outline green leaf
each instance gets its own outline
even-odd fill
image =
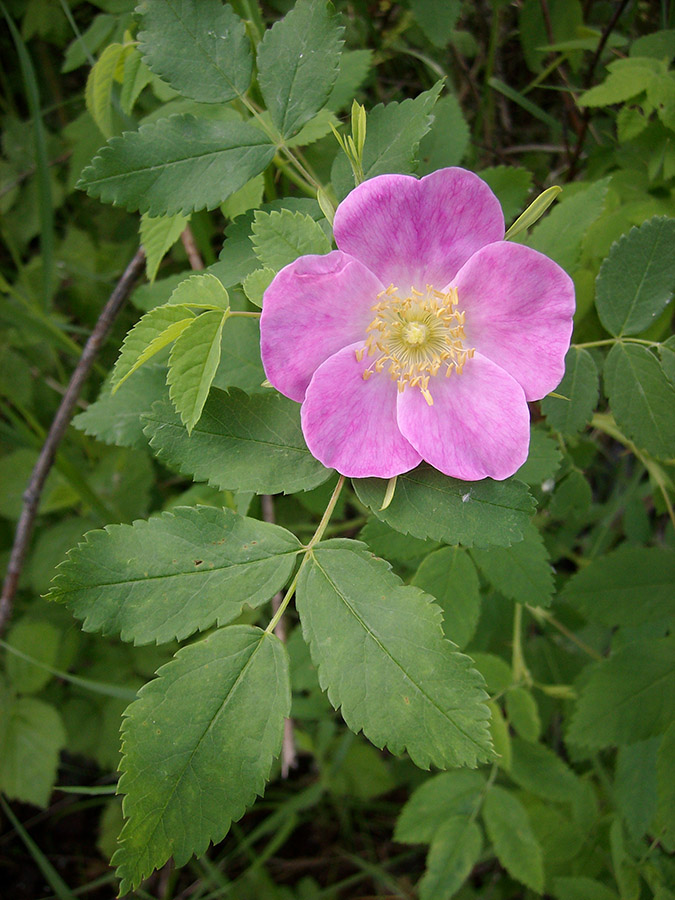
[[[138,520],[132,525],[112,525],[103,530],[89,532],[57,570],[48,598],[65,604],[83,624],[83,630],[119,635],[123,640],[141,644],[184,639],[196,631],[227,623],[238,617],[245,603],[254,608],[269,600],[288,580],[300,545],[293,535],[280,527],[238,515],[228,508],[204,507],[178,507],[146,521]]]
[[[366,543],[375,556],[381,556],[389,561],[393,560],[413,568],[428,554],[438,548],[438,543],[416,539],[396,531],[380,520],[371,515],[359,533],[358,539]]]
[[[60,630],[48,621],[35,620],[25,616],[12,626],[7,636],[8,645],[32,657],[45,667],[56,667],[62,636]],[[10,653],[6,659],[6,672],[14,689],[23,694],[34,693],[41,690],[50,680],[52,675],[48,668],[43,668]]]
[[[481,830],[475,821],[468,821],[462,816],[455,816],[444,822],[435,835],[428,854],[425,873],[419,884],[420,900],[445,900],[454,896],[469,876],[481,853],[483,842]]]
[[[559,756],[543,744],[515,737],[512,740],[512,761],[509,777],[521,788],[547,800],[557,803],[572,803],[581,790],[580,782],[576,775]]]
[[[555,475],[560,465],[562,455],[557,441],[541,428],[532,426],[531,437],[527,460],[515,474],[517,479],[529,485],[538,486]]]
[[[127,335],[124,341],[110,378],[110,382],[114,393],[145,362],[176,339],[194,320],[194,314],[186,306],[172,305],[165,305],[156,308],[145,314]]]
[[[157,402],[149,416],[144,417],[146,424],[145,432],[158,456],[168,465],[220,489],[272,494],[282,492],[287,493],[314,488],[330,477],[331,470],[324,468],[310,453],[305,444],[300,424],[300,405],[276,393],[268,392],[249,396],[233,388],[229,393],[213,388],[205,405],[202,417],[189,436],[169,402]]]
[[[664,374],[656,357],[645,347],[640,345],[617,343],[606,358],[604,368],[604,379],[611,409],[620,428],[637,446],[660,458],[668,458],[675,455],[675,417],[672,413],[675,406],[675,390]]]
[[[510,689],[506,695],[506,709],[508,721],[518,735],[529,742],[535,742],[539,739],[541,732],[541,722],[536,701],[530,691],[523,687],[517,686]]]
[[[501,787],[493,786],[486,796],[483,807],[483,818],[488,835],[493,844],[497,858],[511,876],[539,893],[543,892],[544,877],[541,847],[532,830],[525,808],[515,796]]]
[[[125,794],[124,809],[127,820],[120,836],[120,847],[111,861],[117,866],[121,896],[135,887],[172,855],[177,866],[184,865],[192,855],[202,856],[210,842],[217,843],[227,834],[232,820],[237,820],[263,790],[274,758],[281,749],[284,717],[290,712],[290,690],[287,655],[279,639],[254,627],[242,625],[219,630],[204,639],[179,651],[174,659],[159,670],[157,678],[142,688],[137,699],[127,710],[123,730],[123,756],[119,789]]]
[[[673,586],[675,582],[675,552],[665,547],[638,547],[625,544],[605,556],[592,559],[588,565],[578,571],[565,585],[562,597],[591,621],[612,627],[620,626],[635,627],[647,622],[657,622],[668,618],[673,612]]]
[[[186,114],[170,116],[111,139],[83,172],[77,186],[103,201],[153,216],[181,214],[186,215],[198,209],[212,209],[265,169],[274,156],[275,148],[260,130],[244,122],[201,119]]]
[[[169,369],[167,381],[170,385],[170,397],[189,434],[199,420],[220,361],[222,334],[228,313],[214,310],[202,314],[192,321],[179,337],[172,348],[169,360]]]
[[[411,583],[435,597],[443,612],[443,629],[447,637],[461,648],[465,647],[473,636],[479,619],[481,604],[479,580],[474,566],[466,550],[460,547],[447,547],[436,551],[426,557],[413,577]]]
[[[146,255],[146,273],[149,283],[153,282],[162,259],[180,237],[190,219],[179,214],[173,216],[151,217],[145,214],[141,217],[140,232],[140,240]]]
[[[592,184],[557,203],[547,217],[535,226],[525,244],[550,257],[572,275],[578,264],[583,237],[588,229],[603,212],[609,179],[605,178]]]
[[[270,268],[261,268],[254,271],[247,275],[242,284],[244,292],[249,300],[258,307],[262,307],[264,293],[276,274],[274,270]]]
[[[264,175],[260,174],[252,179],[236,192],[228,197],[221,206],[221,210],[224,216],[229,219],[233,219],[247,212],[248,210],[257,208],[262,202],[265,184],[264,181]]]
[[[285,17],[266,32],[258,49],[258,83],[273,123],[282,137],[291,137],[325,104],[337,77],[344,31],[324,0],[299,0]]]
[[[179,305],[190,308],[200,308],[221,310],[225,311],[229,309],[230,305],[229,295],[219,278],[212,273],[192,274],[180,282],[171,294],[168,303],[172,305]]]
[[[256,255],[264,267],[277,271],[301,256],[308,254],[325,254],[331,251],[331,245],[322,228],[311,216],[298,212],[294,213],[287,209],[269,213],[257,211],[254,217],[251,240]]]
[[[150,412],[153,402],[165,394],[166,368],[163,364],[152,363],[143,367],[112,396],[109,382],[102,390],[98,398],[74,418],[72,424],[79,430],[105,443],[123,447],[147,448],[147,440],[143,433],[143,424],[140,418],[141,414]]]
[[[462,816],[466,821],[479,806],[481,794],[485,787],[485,778],[478,772],[462,770],[453,770],[432,776],[424,781],[413,793],[403,808],[396,824],[394,839],[401,843],[431,843],[436,833],[443,823],[455,816]]]
[[[629,832],[635,839],[640,839],[648,831],[657,811],[659,791],[657,785],[657,756],[661,740],[659,736],[648,740],[620,747],[617,751],[613,790],[616,805],[622,816]]]
[[[474,560],[494,588],[507,597],[521,603],[544,606],[549,605],[554,590],[553,573],[548,553],[539,530],[533,524],[529,524],[524,531],[523,540],[509,547],[496,547],[488,549],[472,549],[471,554]]]
[[[618,895],[599,881],[586,877],[557,877],[553,879],[553,892],[557,900],[619,900]]]
[[[403,586],[384,561],[371,557],[358,542],[337,541],[317,546],[311,553],[298,581],[297,607],[321,685],[335,708],[339,708],[350,730],[362,733],[379,748],[387,746],[394,755],[407,750],[413,762],[421,768],[474,765],[492,758],[483,681],[469,658],[457,652],[443,636],[440,610],[427,595],[412,586]]]
[[[429,132],[422,139],[419,146],[420,174],[426,174],[443,167],[458,165],[463,160],[469,144],[469,129],[458,101],[454,95],[449,94],[439,99],[434,108],[433,123]]]
[[[583,93],[578,99],[578,105],[590,107],[606,106],[625,101],[634,97],[647,89],[655,74],[654,69],[646,58],[634,58],[618,60],[608,66],[610,73],[604,82]]]
[[[584,684],[568,730],[568,740],[573,744],[592,749],[632,743],[657,735],[666,730],[675,715],[675,637],[652,640],[640,640],[629,643],[593,667]]]
[[[675,781],[672,776],[675,769],[675,723],[671,725],[664,735],[659,748],[656,766],[658,789],[658,809],[660,818],[671,842],[675,836]]]
[[[448,0],[440,5],[434,0],[411,0],[410,5],[414,16],[425,35],[436,47],[444,47],[449,43],[461,11],[461,0]]]
[[[378,517],[397,530],[423,539],[430,538],[450,544],[460,543],[468,547],[506,546],[521,540],[534,506],[534,501],[525,485],[517,480],[465,482],[444,475],[425,463],[412,471],[398,476],[394,499],[385,511],[381,508],[387,484],[386,480],[373,478],[353,480],[354,487],[360,500],[372,510]]]
[[[497,166],[481,170],[477,173],[490,187],[496,195],[501,203],[506,224],[510,224],[523,210],[532,187],[532,173],[525,168],[508,166]]]
[[[511,738],[508,724],[500,706],[493,700],[489,700],[488,705],[491,713],[490,728],[491,735],[495,751],[497,755],[497,765],[506,772],[510,771],[512,754],[511,749]]]
[[[259,324],[256,319],[247,317],[232,317],[227,321],[225,349],[212,385],[225,390],[235,387],[249,393],[269,390],[262,386],[265,378],[260,356],[260,337]]]
[[[106,138],[110,138],[114,133],[112,97],[116,74],[123,65],[125,57],[133,48],[129,45],[123,45],[119,43],[113,43],[107,46],[89,73],[86,86],[85,97],[87,109],[101,131]]]
[[[541,408],[551,426],[566,435],[574,435],[585,427],[590,420],[597,403],[599,391],[599,377],[596,364],[591,354],[585,349],[571,346],[565,358],[565,376],[555,392],[561,397],[546,396],[542,401]]]
[[[662,217],[654,217],[638,228],[634,228],[613,245],[599,272],[596,282],[596,305],[599,317],[604,327],[614,336],[639,334],[651,325],[671,300],[675,286],[675,220]]]
[[[40,700],[30,697],[11,697],[5,693],[0,704],[0,789],[8,798],[42,807],[47,807],[56,777],[60,750],[65,746],[66,736],[61,717],[54,707]]]
[[[373,51],[368,49],[360,49],[356,50],[344,50],[340,58],[338,75],[326,104],[327,108],[336,112],[350,105],[357,91],[366,78],[372,65],[373,57]]]
[[[661,360],[661,365],[664,372],[670,383],[675,387],[675,336],[671,336],[664,342],[660,344],[658,349]]]
[[[366,138],[363,151],[363,163],[364,177],[368,179],[384,173],[409,173],[415,170],[417,153],[420,142],[430,129],[432,122],[432,111],[444,84],[440,80],[435,86],[414,98],[398,103],[379,104],[368,113]],[[340,197],[344,197],[354,186],[349,164],[344,154],[339,154],[336,158],[331,175],[332,182]]]
[[[143,14],[142,29],[138,34],[139,48],[148,67],[181,94],[198,101],[210,103],[224,103],[243,95],[249,87],[253,63],[250,45],[244,24],[229,5],[224,5],[218,0],[143,0],[138,10]]]

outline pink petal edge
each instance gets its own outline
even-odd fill
[[[486,246],[477,251],[463,266],[452,283],[458,288],[459,309],[466,311],[465,332],[465,345],[474,348],[505,370],[521,385],[528,401],[541,399],[559,384],[564,374],[564,360],[570,344],[575,306],[574,284],[568,274],[550,258],[526,246],[504,241]]]
[[[372,273],[357,260],[338,250],[322,256],[310,255],[299,258],[278,273],[264,294],[261,321],[261,355],[267,378],[280,392],[294,400],[301,402],[314,372],[326,359],[346,345],[366,337],[366,329],[375,316],[372,309],[383,286]]]
[[[362,344],[357,342],[335,353],[317,369],[307,389],[301,412],[302,429],[310,452],[322,463],[348,477],[372,477],[389,478],[413,468],[421,461],[421,457],[401,434],[397,422],[397,388],[386,372],[373,374],[366,382],[362,376],[363,371],[372,361],[372,357],[358,362],[354,353]]]
[[[401,432],[428,463],[446,475],[469,482],[487,477],[502,480],[514,474],[527,459],[530,435],[529,411],[522,388],[510,375],[490,360],[477,353],[473,359],[467,361],[460,376],[455,372],[448,378],[440,374],[430,380],[429,389],[434,402],[430,407],[418,389],[408,388],[398,397],[398,421]]]
[[[392,283],[403,291],[413,286],[422,290],[428,283],[439,289],[450,281],[466,261],[481,247],[504,238],[504,220],[500,203],[488,185],[473,173],[457,166],[439,170],[421,179],[403,175],[383,175],[367,180],[353,190],[337,208],[334,223],[334,234],[338,248],[363,262],[387,286]]]

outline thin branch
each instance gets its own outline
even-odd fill
[[[67,429],[80,393],[100,349],[108,335],[114,321],[144,266],[145,254],[140,247],[112,292],[84,348],[71,378],[32,473],[28,486],[23,496],[23,506],[17,526],[0,602],[0,634],[11,616],[14,597],[18,586],[43,488],[54,461],[57,449]]]
[[[201,271],[205,268],[204,263],[195,241],[192,231],[188,225],[181,234],[181,239],[189,261],[190,265],[193,270]]]
[[[284,723],[284,728],[280,762],[281,760],[281,777],[287,779],[291,769],[297,767],[297,754],[294,733],[294,724],[292,718],[285,718]],[[275,520],[274,501],[271,495],[261,495],[262,516],[264,521],[274,524]],[[275,635],[285,644],[287,637],[285,619],[281,616],[274,629]],[[273,615],[279,611],[283,597],[283,592],[278,592],[272,599]]]

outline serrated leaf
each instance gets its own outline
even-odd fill
[[[461,649],[467,645],[473,636],[479,619],[481,606],[480,587],[477,573],[466,550],[460,547],[446,547],[429,554],[420,565],[411,582],[415,586],[435,597],[443,612],[443,629],[446,636]]]
[[[606,357],[604,368],[604,379],[610,406],[619,427],[639,447],[660,458],[668,458],[675,455],[675,417],[672,412],[675,407],[675,390],[666,377],[656,357],[646,347],[635,344],[617,343]]]
[[[130,116],[137,100],[144,88],[153,81],[154,76],[142,59],[138,50],[135,46],[125,57],[123,77],[120,94],[120,104],[124,113]]]
[[[596,306],[599,317],[604,327],[614,336],[638,334],[650,326],[671,300],[675,286],[675,220],[656,216],[638,228],[634,228],[613,245],[599,272],[596,282]]]
[[[273,123],[282,137],[291,137],[324,105],[337,78],[344,31],[324,0],[299,0],[285,17],[266,32],[258,49],[258,80],[261,92]]]
[[[661,365],[664,373],[671,384],[675,387],[675,336],[671,336],[667,340],[660,344],[658,349],[661,360]]]
[[[13,687],[16,691],[23,694],[34,693],[42,689],[53,678],[49,669],[40,666],[52,667],[56,665],[62,637],[60,630],[48,621],[35,620],[25,615],[15,623],[7,634],[7,644],[14,649],[27,654],[37,660],[37,665],[29,662],[16,655],[9,653],[6,658],[6,672]]]
[[[553,572],[548,553],[541,534],[534,524],[529,524],[524,531],[523,540],[508,547],[496,547],[488,549],[472,549],[471,554],[475,562],[495,589],[506,596],[520,603],[542,606],[549,606],[554,589]]]
[[[417,152],[420,142],[430,129],[432,122],[432,111],[444,84],[440,80],[435,86],[413,99],[376,105],[368,114],[366,138],[363,151],[363,163],[364,177],[368,179],[384,173],[409,173],[415,170]],[[331,172],[331,180],[340,197],[344,197],[354,186],[349,164],[344,154],[338,154]]]
[[[138,448],[147,448],[147,442],[142,429],[141,414],[150,412],[153,402],[166,394],[166,367],[161,364],[150,364],[143,367],[112,396],[109,383],[102,390],[98,398],[74,418],[72,424],[79,430],[105,443],[123,447]]]
[[[139,48],[148,67],[181,94],[198,101],[210,103],[224,103],[243,95],[249,87],[253,62],[250,44],[244,24],[229,5],[224,5],[218,0],[143,0],[139,8],[143,16],[142,29],[138,34]]]
[[[284,717],[290,712],[290,686],[286,651],[279,639],[254,627],[242,625],[219,630],[204,639],[179,651],[174,659],[159,670],[157,678],[142,688],[137,699],[127,710],[123,730],[123,751],[119,789],[124,795],[124,812],[127,820],[120,836],[120,846],[112,860],[120,880],[120,894],[126,894],[172,855],[177,866],[184,865],[193,854],[199,856],[226,835],[233,820],[237,820],[264,788],[273,760],[281,748]]]
[[[483,843],[482,833],[477,823],[462,816],[455,816],[447,820],[437,831],[431,844],[427,858],[425,873],[419,884],[420,900],[446,900],[454,896],[467,879],[480,856]]]
[[[236,192],[228,197],[221,206],[221,210],[224,216],[229,219],[233,219],[247,212],[248,210],[257,208],[262,202],[265,186],[263,174],[259,174],[252,179]]]
[[[262,307],[264,292],[269,286],[275,275],[275,271],[270,268],[260,268],[250,273],[244,280],[242,284],[244,292],[249,300],[258,307]]]
[[[527,460],[515,474],[517,479],[529,485],[538,486],[555,475],[563,458],[557,441],[542,429],[532,426],[529,450]]]
[[[222,334],[228,313],[214,310],[199,315],[181,334],[172,347],[169,362],[168,382],[170,386],[170,397],[189,434],[200,418],[220,361]]]
[[[599,392],[599,377],[596,364],[591,354],[585,349],[571,346],[565,358],[565,376],[555,392],[561,397],[546,396],[542,401],[541,408],[551,426],[566,435],[573,435],[584,428],[589,421],[596,406]]]
[[[486,796],[483,807],[483,818],[488,835],[493,844],[497,858],[511,876],[539,893],[543,892],[544,876],[541,847],[532,830],[525,808],[515,796],[501,787],[493,786]]]
[[[331,246],[322,228],[311,216],[298,212],[294,213],[287,209],[269,213],[259,211],[255,213],[252,229],[251,241],[256,255],[264,267],[277,271],[302,255],[313,254],[323,255],[331,251]]]
[[[411,0],[411,8],[416,20],[427,38],[437,47],[445,47],[450,40],[461,11],[461,0],[448,0],[440,5],[434,0]]]
[[[347,725],[354,731],[362,731],[371,742],[398,755],[406,750],[415,764],[423,768],[467,765],[473,766],[492,757],[482,677],[474,670],[470,658],[458,653],[442,634],[440,609],[418,589],[402,585],[384,561],[371,557],[358,542],[341,542],[316,546],[301,571],[297,594],[297,607],[321,685],[335,708],[340,708]]]
[[[393,500],[386,510],[381,509],[388,481],[381,479],[354,479],[353,484],[359,499],[381,519],[397,530],[423,539],[430,538],[450,544],[460,543],[468,547],[508,546],[522,539],[535,503],[525,484],[516,480],[498,482],[488,479],[476,482],[461,481],[444,475],[425,463],[412,471],[399,475]]]
[[[497,755],[497,764],[503,771],[509,772],[511,765],[511,736],[509,731],[509,727],[502,709],[496,701],[490,700],[488,704],[491,713],[490,728],[491,735],[495,751]]]
[[[450,817],[463,816],[465,820],[478,808],[481,794],[485,787],[485,779],[480,773],[466,770],[453,770],[435,775],[427,779],[414,791],[402,810],[396,824],[394,839],[401,843],[430,843],[440,826]]]
[[[593,667],[583,686],[568,731],[568,740],[573,744],[593,749],[616,745],[629,744],[664,732],[675,716],[675,637],[650,640],[639,640],[629,643]]]
[[[178,240],[190,220],[180,214],[172,216],[151,217],[145,214],[141,217],[140,232],[140,240],[146,255],[146,273],[149,283],[153,282],[160,264],[165,255]]]
[[[458,101],[454,95],[449,94],[438,100],[434,108],[433,123],[429,132],[422,139],[419,146],[420,174],[426,174],[443,167],[459,165],[464,157],[469,144],[469,129]]]
[[[609,181],[608,177],[592,184],[556,204],[548,215],[535,226],[525,243],[534,249],[547,255],[565,269],[568,273],[573,274],[578,264],[583,238],[587,230],[603,212]]]
[[[249,396],[233,388],[229,393],[212,388],[201,418],[189,436],[169,402],[156,402],[150,415],[145,417],[145,432],[158,456],[171,467],[220,489],[236,490],[272,494],[282,492],[287,493],[314,488],[330,477],[331,472],[312,457],[304,441],[300,424],[300,405],[271,391]]]
[[[114,392],[145,362],[177,338],[194,320],[194,314],[187,307],[176,305],[165,305],[156,308],[145,314],[127,335],[124,341],[110,378],[110,382]]]
[[[344,50],[340,58],[338,75],[326,104],[327,108],[336,112],[348,106],[352,101],[358,89],[365,80],[372,65],[373,51],[368,49],[361,49],[357,50]]]
[[[380,556],[389,561],[393,560],[401,562],[407,566],[413,566],[421,561],[423,557],[438,548],[438,544],[431,541],[425,541],[402,534],[391,528],[385,523],[374,517],[370,517],[359,533],[358,539],[366,543],[375,556]]]
[[[629,833],[638,840],[646,833],[652,822],[657,811],[659,791],[657,784],[657,758],[661,737],[657,737],[620,747],[617,752],[614,776],[613,792],[617,808],[621,813]]]
[[[578,571],[566,584],[562,596],[591,621],[612,627],[621,626],[636,627],[645,623],[667,619],[673,612],[673,586],[675,582],[675,552],[665,547],[640,547],[624,544],[609,554],[591,559],[588,565]]]
[[[542,744],[515,737],[512,740],[512,762],[509,776],[521,788],[547,800],[558,803],[572,803],[581,790],[581,784],[576,775],[557,754]]]
[[[578,99],[578,105],[589,107],[606,106],[625,101],[636,96],[646,89],[654,77],[654,69],[643,59],[628,59],[616,61],[624,64],[612,70],[604,82],[591,88],[583,93]]]
[[[47,806],[56,777],[60,750],[65,746],[66,736],[61,717],[54,707],[40,700],[30,697],[11,697],[3,691],[0,706],[0,789],[8,798],[42,807]]]
[[[619,900],[618,895],[599,881],[583,876],[578,877],[557,877],[553,879],[554,896],[559,900]]]
[[[274,156],[275,148],[260,130],[244,122],[197,118],[188,114],[170,116],[142,126],[137,130],[112,138],[82,173],[77,186],[103,201],[154,216],[190,213],[203,208],[212,209],[266,168]]]
[[[119,43],[113,43],[107,46],[89,73],[86,86],[85,97],[87,109],[106,139],[114,135],[112,97],[116,73],[119,67],[123,65],[125,56],[133,49],[130,45],[123,45]]]
[[[168,300],[168,304],[194,308],[213,309],[227,311],[230,307],[229,294],[218,277],[209,272],[199,274],[193,274],[181,281],[172,292]]]
[[[300,544],[290,532],[271,524],[239,516],[230,509],[202,506],[194,508],[178,507],[146,521],[140,520],[131,525],[112,525],[103,530],[89,532],[57,570],[48,598],[65,604],[83,624],[83,631],[119,635],[122,640],[140,644],[184,639],[192,633],[236,619],[245,603],[254,608],[270,599],[289,578]]]

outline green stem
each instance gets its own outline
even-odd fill
[[[552,614],[545,610],[525,604],[530,613],[539,623],[546,622],[555,628],[577,646],[595,660],[599,661],[605,658],[599,653],[579,638],[571,631],[554,617]]]
[[[268,634],[273,632],[294,594],[296,589],[300,574],[314,546],[321,540],[338,500],[346,478],[341,475],[332,494],[325,511],[313,536],[304,549],[304,556],[291,584],[278,609],[265,630]]]
[[[582,349],[613,345],[617,343],[633,343],[645,345],[650,347],[659,346],[659,342],[629,337],[624,338],[611,338],[594,341],[575,344],[571,345],[578,349]]]
[[[532,684],[532,678],[525,662],[522,647],[522,615],[523,609],[521,604],[516,602],[514,608],[512,662],[513,682],[517,685],[523,683],[530,685]]]
[[[247,311],[229,310],[228,317],[235,317],[233,316],[243,317],[260,318],[261,314],[260,312]]]

